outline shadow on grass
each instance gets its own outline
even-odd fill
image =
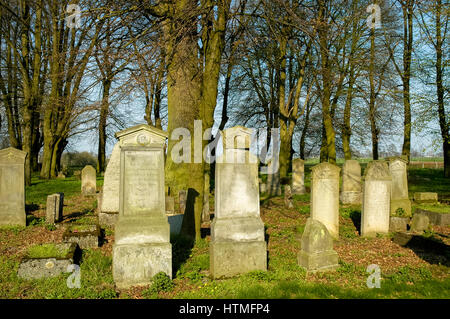
[[[38,204],[32,203],[30,204],[26,204],[25,207],[26,213],[30,213],[34,211],[39,210],[40,206]]]
[[[441,240],[433,237],[429,237],[414,235],[404,247],[410,248],[418,257],[431,264],[442,265],[450,267],[450,246],[446,244]]]

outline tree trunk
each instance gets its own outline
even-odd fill
[[[97,172],[100,173],[104,172],[106,168],[106,141],[107,137],[106,132],[107,119],[109,111],[109,100],[111,85],[111,80],[105,79],[102,84],[103,84],[103,90],[102,103],[100,111],[99,126],[99,134],[98,151]]]

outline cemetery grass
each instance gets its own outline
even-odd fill
[[[179,235],[171,238],[173,251],[173,281],[168,281],[162,276],[151,286],[120,290],[115,289],[112,273],[112,247],[114,240],[114,228],[103,229],[103,243],[99,248],[83,250],[80,266],[81,272],[81,289],[71,289],[67,287],[66,281],[70,274],[64,274],[54,278],[35,280],[26,280],[16,277],[21,258],[25,256],[29,247],[38,244],[62,242],[62,233],[72,223],[83,225],[95,222],[96,198],[80,195],[80,181],[68,177],[64,180],[43,181],[35,180],[28,190],[27,203],[35,206],[28,211],[28,227],[0,228],[0,298],[86,298],[90,299],[113,298],[173,298],[177,299],[202,298],[212,299],[231,298],[245,299],[252,298],[444,298],[450,298],[449,261],[444,256],[429,254],[399,246],[391,241],[392,234],[369,239],[361,238],[359,234],[360,206],[340,206],[340,239],[334,246],[339,255],[339,268],[334,272],[310,274],[297,265],[297,254],[300,248],[300,240],[309,212],[309,195],[294,195],[294,209],[284,209],[282,197],[268,198],[261,196],[261,217],[265,224],[268,247],[268,272],[256,271],[232,278],[212,280],[209,275],[209,247],[210,237],[207,235],[195,244]],[[46,196],[57,191],[65,193],[64,220],[56,227],[52,228],[44,222]],[[435,171],[426,169],[410,175],[410,191],[424,191],[441,187],[448,191],[450,185],[438,185],[431,180],[438,177]],[[378,264],[381,270],[381,288],[369,289],[366,284],[369,274],[365,271],[369,264]],[[450,227],[433,227],[425,234],[450,245]],[[305,184],[309,192],[310,185],[309,168],[305,170]],[[208,225],[204,225],[206,235]]]

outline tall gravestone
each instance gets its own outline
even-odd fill
[[[249,152],[251,136],[251,130],[241,127],[234,127],[222,132],[224,144],[224,153],[216,160],[215,191],[215,216],[211,225],[210,262],[210,267],[212,278],[229,277],[250,271],[267,269],[267,255],[264,228],[264,224],[260,218],[259,199],[258,170],[257,158]],[[235,138],[242,142],[234,144]]]
[[[47,197],[46,212],[46,222],[50,224],[54,224],[55,222],[59,222],[62,220],[64,195],[63,193],[58,193],[50,195]]]
[[[119,143],[116,143],[113,148],[108,164],[105,171],[102,192],[101,208],[99,214],[99,223],[102,225],[108,225],[113,226],[117,221],[119,210],[119,198],[120,176],[120,147]]]
[[[279,171],[267,175],[267,183],[266,190],[270,196],[276,196],[274,195],[280,196],[282,193]]]
[[[27,153],[17,149],[10,147],[0,151],[0,225],[13,225],[26,226],[25,199],[25,161]]]
[[[361,235],[365,237],[374,237],[377,233],[384,234],[389,233],[390,219],[390,206],[391,186],[392,180],[387,163],[383,160],[370,162],[367,167],[364,175],[363,198],[361,221]]]
[[[304,160],[297,158],[292,161],[292,194],[305,194],[306,192],[305,186],[304,183]]]
[[[95,195],[96,193],[96,172],[95,168],[90,165],[86,165],[83,169],[81,173],[81,186],[82,194],[87,195]]]
[[[395,216],[398,215],[404,217],[412,217],[411,208],[411,203],[409,199],[408,187],[407,172],[407,160],[401,157],[394,157],[389,159],[389,170],[392,177],[391,199],[390,208],[390,214]],[[403,210],[403,214],[399,214],[399,209]]]
[[[361,167],[358,161],[354,160],[346,160],[343,166],[342,175],[343,184],[342,182],[341,202],[344,204],[361,204],[362,199],[361,184]]]
[[[164,272],[172,278],[172,251],[170,241],[170,228],[165,210],[164,173],[164,145],[167,134],[159,129],[143,124],[115,133],[119,140],[121,152],[120,162],[119,217],[115,229],[115,243],[113,247],[113,277],[117,287],[123,288],[150,284],[153,276],[160,272]]]
[[[311,215],[312,219],[320,221],[328,230],[332,237],[337,239],[339,236],[339,184],[340,168],[337,166],[326,162],[313,166],[311,176]]]

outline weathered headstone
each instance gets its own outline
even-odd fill
[[[96,192],[96,172],[95,168],[90,165],[86,165],[83,169],[81,173],[81,186],[82,194],[87,195],[94,195]]]
[[[390,208],[390,214],[393,216],[408,217],[412,217],[411,208],[411,203],[408,196],[407,165],[407,160],[401,157],[394,157],[389,159],[389,168],[392,179],[391,199]],[[398,210],[403,211],[402,213],[399,213]]]
[[[79,170],[75,170],[73,173],[73,175],[77,180],[81,180],[81,171]]]
[[[411,220],[410,231],[413,232],[422,232],[428,229],[429,223],[430,223],[429,218],[427,215],[418,213],[415,213],[412,218]]]
[[[358,161],[354,160],[346,160],[343,166],[342,181],[343,179],[341,197],[341,202],[344,204],[361,204],[362,199],[361,184],[361,167]]]
[[[291,209],[294,208],[292,201],[292,196],[291,187],[289,185],[285,185],[285,195],[284,200],[285,208]]]
[[[60,171],[57,176],[57,179],[65,179],[66,178],[65,174],[61,171]]]
[[[333,250],[333,239],[325,226],[319,221],[309,218],[308,219],[301,240],[301,249],[298,255],[298,264],[309,272],[315,272],[333,270],[339,267],[338,262],[338,256],[337,252]]]
[[[389,232],[390,218],[390,207],[391,185],[392,181],[388,166],[385,161],[373,161],[368,164],[365,172],[363,190],[363,199],[361,219],[361,235],[367,237],[376,236],[377,233],[386,234]]]
[[[180,214],[184,214],[185,213],[186,205],[187,195],[187,191],[185,190],[180,190],[179,193],[179,212]]]
[[[305,194],[306,192],[305,186],[304,183],[304,160],[297,158],[292,161],[292,194]]]
[[[450,224],[450,212],[448,213],[442,213],[430,211],[418,208],[416,208],[415,212],[416,214],[420,214],[428,216],[429,220],[430,223],[435,225],[442,226],[449,226]]]
[[[62,220],[63,204],[64,197],[63,193],[56,193],[58,194],[53,194],[48,196],[47,198],[46,211],[46,222],[50,224],[53,224]]]
[[[260,217],[259,200],[258,167],[256,156],[250,153],[246,146],[250,144],[251,131],[240,127],[240,137],[246,141],[237,147],[234,143],[224,143],[224,155],[226,159],[235,158],[246,159],[242,162],[228,162],[218,158],[216,164],[215,187],[215,216],[211,226],[210,259],[210,270],[213,278],[228,277],[251,271],[267,269],[267,255],[264,231],[264,224]],[[226,139],[234,132],[235,127],[221,132]]]
[[[340,168],[337,166],[326,162],[313,166],[311,176],[311,215],[312,219],[317,220],[324,224],[333,238],[339,238],[339,180]]]
[[[119,196],[120,174],[120,147],[119,143],[116,143],[113,148],[108,164],[105,171],[103,188],[102,189],[102,193],[101,208],[99,214],[99,221],[100,225],[107,225],[111,226],[116,224],[119,212]]]
[[[437,203],[438,201],[438,195],[437,193],[429,192],[417,192],[415,193],[414,194],[414,201],[417,203]]]
[[[174,198],[170,196],[165,196],[165,203],[166,207],[165,209],[167,214],[174,214],[175,210],[175,205]]]
[[[0,225],[13,225],[26,226],[25,199],[25,160],[27,153],[17,149],[10,147],[0,151]]]
[[[122,288],[133,286],[149,285],[154,275],[160,272],[164,272],[172,278],[172,251],[170,241],[170,228],[165,210],[164,177],[164,145],[167,133],[147,125],[143,124],[115,133],[119,140],[121,152],[120,167],[119,218],[115,228],[115,243],[113,247],[113,277],[117,287]]]

